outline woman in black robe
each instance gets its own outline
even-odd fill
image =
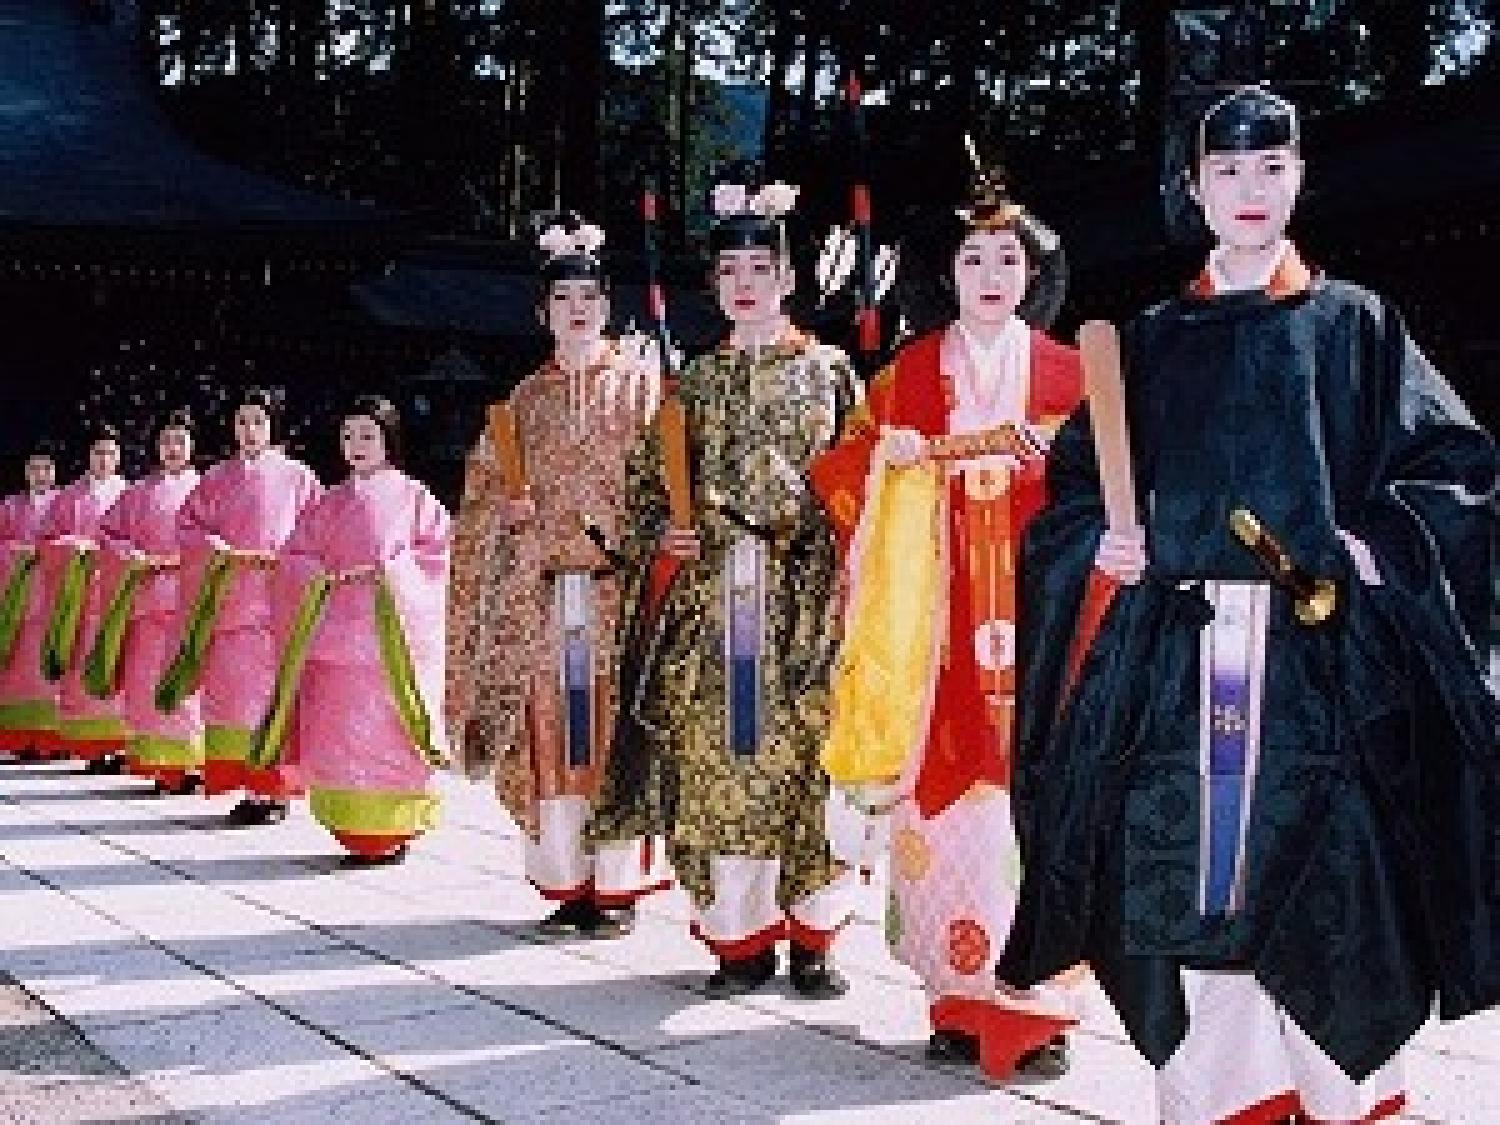
[[[1158,1068],[1164,1120],[1378,1119],[1404,1104],[1397,1054],[1434,1009],[1451,1020],[1500,1001],[1500,708],[1485,673],[1494,600],[1496,446],[1409,337],[1396,310],[1373,292],[1309,272],[1283,235],[1302,178],[1295,109],[1256,87],[1221,100],[1200,124],[1195,193],[1220,244],[1192,289],[1139,315],[1122,334],[1126,408],[1142,536],[1107,531],[1086,410],[1061,431],[1049,457],[1049,506],[1031,526],[1022,552],[1021,667],[1026,669],[1014,785],[1025,870],[1017,918],[997,975],[1022,988],[1088,960],[1142,1053]],[[1336,608],[1322,624],[1303,624],[1290,594],[1229,530],[1233,510],[1251,510],[1305,572],[1333,580]],[[1111,572],[1119,586],[1071,684],[1068,666],[1092,571]],[[1239,610],[1250,616],[1244,674],[1221,680],[1214,640],[1241,626]]]

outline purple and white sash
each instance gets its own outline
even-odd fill
[[[1259,764],[1267,631],[1271,590],[1268,583],[1212,581],[1204,583],[1204,594],[1215,607],[1215,616],[1203,631],[1200,643],[1200,787],[1201,799],[1199,907],[1204,915],[1229,915],[1243,909],[1246,839]]]
[[[747,535],[736,538],[727,555],[724,576],[725,709],[727,742],[736,757],[752,757],[759,751],[762,727],[761,680],[765,630],[765,544],[756,536]]]

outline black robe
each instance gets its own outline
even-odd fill
[[[1485,675],[1494,601],[1496,446],[1410,339],[1395,312],[1378,297],[1349,284],[1317,279],[1307,291],[1280,299],[1259,293],[1173,299],[1142,314],[1124,332],[1126,395],[1138,495],[1150,563],[1144,581],[1117,594],[1066,702],[1063,698],[1067,653],[1104,520],[1086,410],[1067,423],[1049,456],[1049,507],[1029,526],[1021,559],[1020,666],[1024,671],[1014,790],[1025,871],[1015,923],[997,975],[1025,987],[1088,960],[1144,1056],[1161,1067],[1182,1039],[1188,1023],[1179,967],[1246,967],[1312,1038],[1356,1080],[1380,1067],[1437,1010],[1453,1019],[1500,1002],[1500,708]],[[1272,593],[1258,776],[1249,819],[1244,909],[1228,917],[1199,915],[1199,631],[1213,613],[1196,580],[1265,578],[1256,561],[1227,531],[1230,510],[1250,507],[1310,572],[1337,579],[1339,607],[1332,621],[1312,628],[1295,621],[1288,594]],[[1335,529],[1350,531],[1371,547],[1384,585],[1362,586]]]

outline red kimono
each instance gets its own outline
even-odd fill
[[[979,1039],[981,1066],[997,1078],[1009,1073],[1018,1058],[1074,1022],[1078,999],[1064,983],[1050,983],[1020,995],[997,995],[993,967],[1009,934],[1021,871],[1009,796],[1016,699],[1016,566],[1021,532],[1045,501],[1044,461],[1039,456],[945,459],[923,469],[920,504],[889,503],[908,470],[886,469],[876,453],[883,428],[910,428],[936,440],[1021,425],[1045,442],[1080,401],[1083,380],[1077,352],[1013,321],[1000,340],[986,348],[957,326],[923,337],[902,350],[871,387],[866,407],[853,418],[842,441],[812,465],[812,482],[831,516],[852,586],[843,659],[835,676],[834,727],[825,761],[835,782],[859,785],[858,771],[844,770],[869,742],[864,735],[891,727],[882,708],[891,696],[910,701],[897,755],[906,759],[891,789],[891,899],[888,936],[894,955],[923,978],[935,1030],[961,1032]],[[841,691],[840,675],[857,665],[850,690]]]
[[[950,435],[949,417],[954,401],[952,380],[942,368],[944,332],[938,331],[912,342],[872,383],[865,408],[854,417],[838,445],[814,462],[809,475],[828,511],[845,558],[861,515],[875,446],[883,428],[910,427],[930,438]],[[949,637],[968,637],[997,611],[1013,619],[1015,603],[1014,566],[1021,531],[1045,501],[1044,462],[1034,459],[1011,471],[1008,489],[998,495],[975,495],[959,474],[950,477],[950,533],[954,559],[968,558],[970,565],[952,567],[949,590]],[[933,709],[928,748],[917,783],[916,800],[928,816],[959,799],[977,780],[1007,786],[1010,774],[1008,714],[995,712],[991,719],[1006,725],[1002,739],[971,717],[988,710],[985,693],[1014,696],[1014,667],[992,673],[973,659],[943,659]],[[1050,435],[1081,402],[1082,376],[1077,351],[1033,330],[1026,421]]]

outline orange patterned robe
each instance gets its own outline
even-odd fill
[[[450,604],[447,711],[453,741],[471,774],[493,769],[499,797],[523,830],[537,835],[539,802],[560,797],[594,798],[607,751],[615,704],[614,651],[620,592],[604,555],[582,530],[582,519],[591,519],[611,545],[617,541],[626,458],[647,418],[650,403],[619,353],[612,350],[600,364],[571,379],[552,359],[518,385],[509,400],[516,418],[526,479],[537,510],[535,519],[516,529],[502,528],[496,515],[505,490],[495,436],[488,428],[471,451],[455,536]],[[561,640],[555,595],[556,576],[562,571],[593,571],[594,756],[586,768],[570,767],[561,741],[562,704],[557,668]]]

